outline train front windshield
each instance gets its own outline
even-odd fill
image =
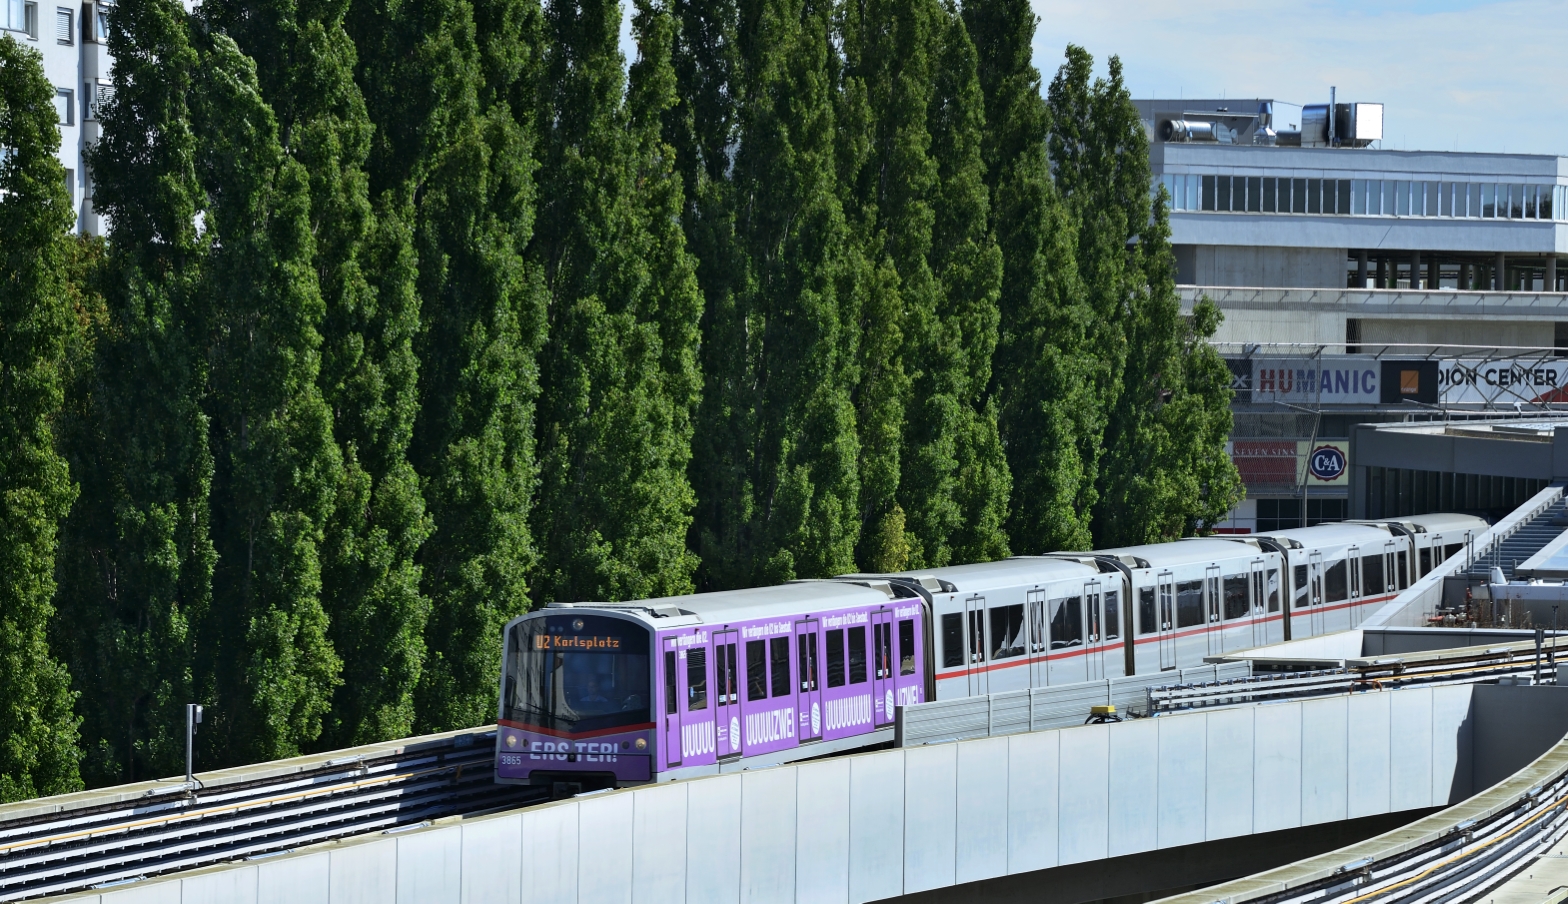
[[[529,619],[514,626],[508,641],[508,668],[503,719],[524,727],[535,727],[551,733],[578,734],[651,724],[649,630],[635,622],[599,616],[566,614]]]

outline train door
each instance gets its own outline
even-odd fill
[[[968,656],[969,692],[972,697],[988,693],[987,673],[985,669],[986,659],[985,628],[985,598],[977,596],[965,600],[968,646]]]
[[[1384,576],[1382,586],[1372,588],[1371,592],[1380,596],[1395,592],[1396,588],[1395,576],[1396,572],[1396,562],[1397,546],[1394,540],[1385,542],[1384,555]]]
[[[1314,549],[1309,556],[1309,589],[1308,600],[1310,615],[1310,629],[1313,636],[1319,635],[1324,632],[1323,594],[1322,553]]]
[[[893,639],[894,618],[892,610],[880,610],[872,614],[873,652],[873,672],[875,701],[873,705],[875,725],[880,726],[893,723],[894,715],[894,689],[896,682],[896,663],[893,652]]]
[[[1266,645],[1269,641],[1267,631],[1268,627],[1267,614],[1265,610],[1265,601],[1267,592],[1266,581],[1266,562],[1261,558],[1251,561],[1249,588],[1250,599],[1251,635],[1251,645],[1255,647]]]
[[[740,704],[741,668],[738,658],[738,631],[714,632],[714,660],[716,755],[721,759],[732,756],[738,756],[741,752],[740,719]]]
[[[795,640],[797,659],[797,710],[799,714],[798,739],[802,742],[820,739],[822,723],[820,678],[818,665],[820,624],[815,618],[795,622]]]
[[[676,637],[665,637],[662,651],[663,689],[662,731],[660,738],[664,764],[666,768],[680,765],[682,757],[680,710],[686,694],[686,679]]]
[[[1158,641],[1160,670],[1176,669],[1177,663],[1175,636],[1175,599],[1173,573],[1165,570],[1157,575],[1158,599],[1158,618],[1159,632]]]
[[[1104,678],[1103,648],[1104,635],[1102,585],[1097,579],[1084,585],[1084,596],[1086,636],[1084,649],[1085,671],[1085,680],[1100,680]]]
[[[1346,556],[1347,579],[1349,584],[1350,604],[1348,609],[1349,615],[1349,625],[1352,629],[1358,625],[1363,614],[1362,607],[1364,598],[1361,563],[1358,546],[1352,546],[1347,549]]]
[[[1049,685],[1047,652],[1048,648],[1048,639],[1046,631],[1046,594],[1044,590],[1030,590],[1026,595],[1026,614],[1029,641],[1028,652],[1030,660],[1030,687],[1043,687]]]
[[[1205,627],[1207,655],[1215,655],[1224,652],[1223,629],[1221,618],[1221,568],[1211,565],[1206,568],[1204,584],[1205,610],[1208,618]]]

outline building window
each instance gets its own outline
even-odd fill
[[[68,126],[74,125],[74,92],[68,89],[57,88],[55,99],[55,105],[59,125]]]
[[[76,186],[75,173],[74,169],[68,168],[64,170],[67,193],[71,203],[74,205],[76,200],[76,194],[75,190]]]
[[[62,45],[74,45],[73,18],[73,13],[71,9],[57,7],[56,30],[56,38],[58,43]]]

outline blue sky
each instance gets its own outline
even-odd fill
[[[1109,55],[1121,56],[1129,87],[1137,97],[1268,97],[1295,104],[1327,102],[1330,86],[1338,87],[1338,100],[1385,103],[1385,148],[1568,154],[1568,3],[1563,0],[1390,0],[1386,2],[1327,0],[1033,0],[1039,20],[1034,57],[1048,84],[1068,43],[1081,44],[1095,56],[1100,73]],[[630,60],[635,51],[626,17],[621,45]]]
[[[1110,54],[1121,56],[1129,89],[1138,97],[1269,97],[1297,104],[1327,102],[1330,85],[1338,87],[1338,99],[1385,103],[1385,148],[1568,154],[1568,3],[1539,0],[1484,2],[1441,0],[1351,3],[1322,0],[1289,3],[1258,0],[1099,0],[1072,2],[1034,0],[1039,21],[1034,56],[1048,83],[1068,42],[1082,45],[1094,55],[1100,72]]]

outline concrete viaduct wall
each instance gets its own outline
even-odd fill
[[[1468,797],[1474,781],[1473,687],[1467,685],[1363,694],[1229,709],[879,752],[585,796],[568,801],[390,835],[377,835],[73,898],[97,904],[514,904],[556,902],[709,902],[867,901],[1104,858],[1446,804]]]

